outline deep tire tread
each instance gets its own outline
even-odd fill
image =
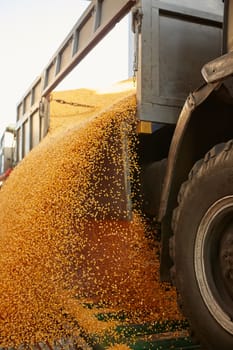
[[[178,207],[174,211],[172,221],[172,228],[174,233],[176,230],[176,223],[179,217],[179,207],[183,200],[187,194],[187,188],[190,188],[191,183],[194,181],[196,177],[202,174],[202,172],[206,172],[206,168],[213,165],[213,162],[221,165],[221,160],[225,160],[229,157],[229,153],[233,152],[233,140],[231,140],[226,143],[222,143],[214,146],[209,152],[207,152],[204,158],[199,160],[195,163],[188,176],[188,180],[184,182],[181,186],[178,196]]]
[[[176,246],[175,236],[178,229],[178,225],[181,213],[181,209],[182,203],[185,199],[190,193],[194,187],[197,179],[207,172],[213,168],[213,166],[217,167],[221,167],[223,163],[228,159],[233,159],[233,140],[231,140],[226,143],[221,143],[216,145],[211,149],[206,154],[203,159],[198,160],[193,167],[190,172],[187,180],[181,186],[178,196],[177,203],[178,201],[178,206],[174,209],[173,213],[171,226],[172,226],[173,235],[170,239],[169,246],[170,256],[173,263],[171,270],[171,278],[174,285],[177,286],[177,270],[175,262],[176,260]],[[186,317],[188,317],[188,312],[186,312],[185,305],[183,305],[181,298],[178,290],[178,304],[181,310]],[[196,333],[191,329],[189,334],[194,338],[195,342],[198,338]]]

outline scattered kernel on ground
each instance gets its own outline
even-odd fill
[[[117,311],[126,310],[129,322],[142,322],[180,318],[176,305],[175,291],[167,286],[159,283],[158,278],[159,263],[157,258],[158,246],[155,242],[151,243],[145,236],[146,225],[140,214],[135,212],[130,220],[122,220],[122,209],[126,217],[129,213],[124,205],[125,184],[123,174],[126,164],[126,151],[130,152],[131,166],[138,170],[135,156],[131,146],[135,141],[136,99],[133,90],[122,90],[103,94],[87,90],[53,93],[51,100],[51,128],[49,133],[41,143],[29,153],[14,170],[0,191],[0,345],[7,347],[27,343],[53,340],[72,335],[79,336],[79,327],[87,332],[100,334],[115,327],[115,322],[111,321],[104,323],[95,319],[95,310],[89,310],[82,305],[84,301],[100,304],[111,310]],[[91,108],[62,104],[58,106],[57,99],[95,106]],[[113,349],[127,349],[126,344],[122,347]]]
[[[126,346],[128,345],[122,344],[115,344],[115,345],[108,347],[107,350],[130,350],[130,347]]]

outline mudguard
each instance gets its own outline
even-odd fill
[[[233,137],[233,118],[229,116],[232,109],[232,99],[224,85],[220,82],[216,82],[207,84],[190,94],[187,99],[182,110],[174,133],[169,152],[166,172],[162,192],[158,216],[158,220],[161,224],[162,243],[161,258],[161,269],[160,273],[162,281],[170,281],[170,271],[171,263],[169,251],[169,239],[171,235],[171,227],[172,213],[177,204],[177,198],[181,184],[186,180],[192,167],[197,160],[203,158],[204,155],[214,144],[225,141]]]

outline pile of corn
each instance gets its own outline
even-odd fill
[[[145,237],[146,224],[140,213],[134,212],[130,219],[128,208],[124,208],[126,186],[123,182],[123,171],[126,167],[124,156],[130,151],[131,167],[138,171],[137,159],[132,146],[136,141],[135,131],[136,119],[136,100],[134,92],[123,85],[119,91],[101,93],[85,90],[53,93],[51,100],[51,129],[46,137],[14,170],[0,191],[0,344],[5,347],[16,346],[23,343],[32,344],[39,341],[51,341],[67,336],[78,336],[80,328],[89,333],[100,333],[106,331],[106,327],[94,317],[93,311],[83,307],[84,302],[99,304],[113,310],[125,310],[129,316],[129,322],[142,322],[180,318],[176,305],[175,291],[158,282],[158,245]],[[76,104],[59,104],[60,100],[76,102]],[[107,327],[114,328],[114,322],[110,321]],[[77,103],[88,105],[92,107],[77,106]],[[122,210],[128,219],[123,221]]]

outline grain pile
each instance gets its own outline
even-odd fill
[[[126,221],[121,218],[124,188],[122,170],[125,166],[122,155],[125,150],[120,143],[116,145],[115,140],[121,140],[127,135],[127,151],[135,143],[136,103],[134,92],[126,89],[125,91],[104,94],[100,94],[85,90],[53,94],[51,104],[51,129],[47,137],[17,166],[0,192],[0,345],[7,347],[27,343],[59,339],[66,336],[79,334],[79,327],[90,333],[102,333],[107,328],[95,319],[93,310],[88,310],[83,307],[84,301],[103,305],[107,308],[127,311],[130,322],[145,322],[153,320],[163,320],[176,319],[180,317],[175,304],[175,291],[158,282],[158,273],[157,244],[145,237],[146,223],[139,213],[134,212],[130,220]],[[60,103],[55,99],[67,100],[68,96],[75,102],[85,103],[93,107],[80,107]],[[131,151],[130,158],[132,167],[137,170],[136,155]],[[107,327],[112,328],[116,323],[110,321]],[[129,213],[124,208],[126,217]]]

